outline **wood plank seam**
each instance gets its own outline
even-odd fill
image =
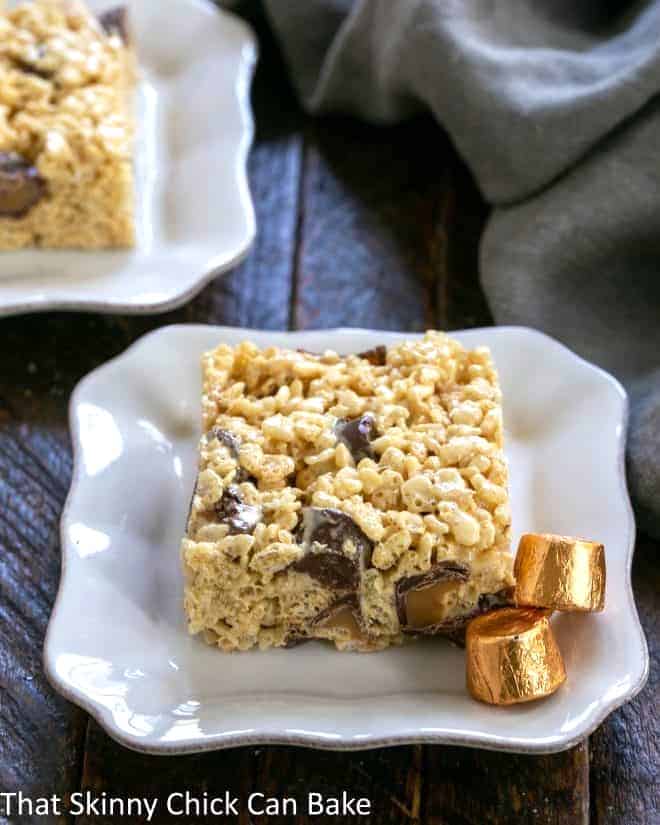
[[[304,129],[300,151],[300,171],[298,181],[298,186],[296,206],[296,222],[293,243],[291,273],[291,286],[288,330],[294,330],[298,329],[297,318],[297,309],[300,287],[300,273],[302,250],[302,242],[304,227],[305,188],[308,167],[309,149],[309,139],[308,130]]]

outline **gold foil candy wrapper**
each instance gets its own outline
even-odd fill
[[[468,626],[466,636],[467,687],[473,697],[488,704],[507,705],[535,700],[549,695],[556,691],[566,678],[563,661],[549,622],[551,611],[542,609],[506,607],[475,618]]]
[[[604,607],[606,577],[604,547],[599,543],[575,538],[546,534],[526,534],[521,538],[514,566],[514,574],[516,581],[514,600],[517,605],[533,606],[562,611],[602,611]]]

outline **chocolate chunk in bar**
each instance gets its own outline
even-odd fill
[[[229,431],[218,427],[211,429],[210,435],[222,443],[229,451],[231,455],[236,461],[238,465],[235,478],[236,483],[240,483],[248,481],[256,483],[256,479],[240,466],[240,439],[236,435]]]
[[[128,44],[130,39],[128,20],[128,12],[126,6],[121,5],[107,10],[98,15],[98,20],[106,34],[110,36],[115,35],[119,36],[123,43]]]
[[[373,544],[350,516],[338,509],[308,507],[303,510],[301,526],[297,529],[296,540],[305,550],[305,555],[290,567],[297,572],[306,573],[323,585],[338,591],[359,589],[361,570],[370,563]]]
[[[230,453],[235,460],[238,461],[240,456],[240,440],[236,435],[227,430],[215,426],[211,431],[210,435],[227,447]]]
[[[222,498],[215,505],[215,509],[219,522],[229,525],[229,534],[252,533],[261,519],[261,511],[259,507],[247,504],[244,500],[239,488],[231,485],[224,490]]]
[[[356,464],[363,458],[375,459],[375,454],[370,444],[371,440],[377,435],[374,416],[368,413],[354,419],[338,419],[334,426],[334,430],[337,440],[345,445],[351,453]]]
[[[507,606],[511,606],[514,604],[513,597],[514,587],[503,589],[495,593],[481,594],[478,603],[478,609],[475,614],[484,613]]]
[[[313,623],[314,627],[332,630],[345,630],[350,640],[363,640],[365,635],[362,626],[361,612],[356,594],[351,593],[339,598],[317,616]]]
[[[445,561],[437,564],[427,572],[406,577],[399,580],[396,585],[395,595],[397,611],[401,628],[405,632],[419,632],[430,634],[441,632],[455,628],[457,618],[464,622],[464,617],[445,618],[445,598],[451,591],[456,589],[469,578],[469,568],[457,562]]]
[[[45,45],[41,44],[33,48],[31,55],[32,59],[21,57],[15,57],[14,60],[17,66],[22,72],[35,75],[43,79],[49,79],[53,77],[54,72],[50,69],[46,69],[40,66],[39,62],[44,59],[47,53]]]
[[[282,647],[286,649],[292,649],[312,640],[311,637],[303,635],[298,635],[296,632],[287,637]]]
[[[22,218],[42,198],[46,190],[45,183],[39,175],[38,170],[19,154],[0,152],[0,217]]]
[[[386,364],[387,348],[383,345],[379,345],[374,348],[358,353],[358,357],[365,359],[375,366],[383,366]]]
[[[39,68],[36,64],[21,60],[17,60],[16,63],[17,67],[23,72],[27,74],[31,74],[39,77],[45,80],[52,78],[54,73],[50,70],[43,69]]]

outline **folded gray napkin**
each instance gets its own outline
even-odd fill
[[[660,538],[660,97],[660,0],[632,3],[608,0],[335,0],[263,0],[306,108],[313,113],[348,112],[378,123],[395,122],[426,106],[450,135],[494,209],[481,242],[481,279],[497,323],[528,325],[542,329],[619,377],[630,391],[632,407],[628,449],[628,477],[641,526]]]

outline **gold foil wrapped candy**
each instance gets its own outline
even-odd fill
[[[513,573],[516,579],[514,600],[517,605],[541,607],[562,611],[600,611],[604,609],[605,587],[605,566],[604,547],[600,543],[574,538],[548,534],[526,534],[521,537]]]
[[[467,687],[474,698],[494,705],[506,705],[534,700],[551,694],[562,684],[566,677],[563,661],[549,622],[551,611],[541,609],[508,607],[497,610],[474,619],[468,626],[466,635]]]

